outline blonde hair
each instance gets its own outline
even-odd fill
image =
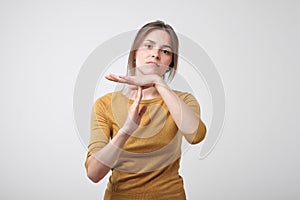
[[[130,53],[129,55],[127,67],[128,73],[133,72],[134,72],[134,68],[136,67],[135,60],[135,58],[136,52],[139,47],[147,35],[151,32],[155,30],[162,30],[168,33],[170,37],[171,41],[172,53],[172,60],[170,65],[170,69],[172,68],[169,73],[168,80],[172,80],[174,77],[177,69],[178,59],[178,47],[179,45],[178,38],[173,28],[169,25],[164,23],[163,21],[158,20],[156,21],[147,23],[140,29],[135,37],[135,38],[131,47]]]

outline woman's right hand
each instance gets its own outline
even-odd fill
[[[144,106],[139,110],[139,105],[142,98],[142,88],[139,86],[137,91],[135,99],[129,110],[128,115],[124,124],[120,131],[129,135],[132,135],[133,133],[139,126],[141,119],[147,108],[148,107]]]

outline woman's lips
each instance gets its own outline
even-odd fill
[[[159,65],[155,62],[148,62],[145,64],[154,65],[158,67]]]

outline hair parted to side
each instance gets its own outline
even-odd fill
[[[163,22],[164,21],[157,20],[157,21],[146,23],[137,33],[131,47],[129,56],[128,61],[127,70],[128,68],[128,73],[134,72],[134,68],[136,67],[135,60],[135,56],[137,49],[138,49],[145,38],[149,33],[155,30],[162,30],[168,33],[170,37],[171,41],[172,51],[172,60],[170,66],[169,66],[171,70],[170,71],[168,78],[168,80],[172,80],[174,77],[177,69],[178,59],[178,47],[179,45],[178,38],[173,28],[169,25]]]

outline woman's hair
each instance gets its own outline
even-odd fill
[[[178,47],[179,45],[178,38],[174,30],[170,25],[166,24],[162,21],[156,20],[158,21],[151,22],[144,25],[138,32],[131,47],[131,48],[128,60],[128,64],[127,69],[128,67],[128,73],[133,72],[134,74],[134,69],[136,66],[135,61],[135,57],[137,49],[138,49],[145,38],[149,33],[155,30],[162,30],[168,33],[170,37],[171,41],[172,53],[172,59],[171,63],[169,67],[173,69],[170,72],[168,78],[170,80],[172,80],[175,75],[177,69],[178,59]]]

